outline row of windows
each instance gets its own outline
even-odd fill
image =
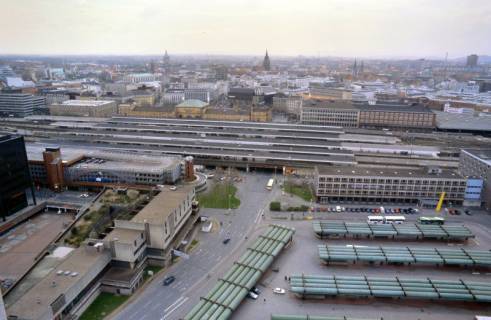
[[[402,192],[392,191],[366,191],[352,190],[341,192],[336,192],[336,190],[332,191],[328,190],[318,190],[318,196],[333,196],[356,195],[371,195],[390,196],[394,196],[417,197],[425,197],[440,198],[440,192],[410,192],[406,191]],[[449,198],[461,198],[465,197],[463,193],[448,193],[447,196]]]
[[[318,177],[319,182],[347,182],[354,183],[391,184],[400,184],[423,185],[442,185],[465,186],[467,181],[461,180],[423,180],[401,179],[386,179],[364,178],[350,178],[342,177],[344,178],[336,177]]]
[[[428,191],[426,190],[433,191],[456,191],[463,192],[467,189],[465,187],[451,186],[425,186],[417,185],[419,186],[409,185],[406,186],[402,185],[357,185],[335,184],[319,184],[319,188],[337,189],[341,188],[342,189],[362,189],[369,190],[367,189],[390,190],[412,190],[419,191],[417,190]]]

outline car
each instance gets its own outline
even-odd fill
[[[87,198],[90,196],[86,193],[82,194],[79,196],[82,198]]]
[[[249,291],[247,297],[255,300],[258,298],[258,294],[255,293],[251,291]]]
[[[166,277],[163,281],[163,286],[168,286],[175,281],[176,277],[175,279],[175,276],[170,276]]]
[[[209,179],[210,179],[214,177],[214,174],[209,174],[206,176],[208,180]]]
[[[259,295],[261,291],[256,287],[252,287],[250,291],[258,295]]]
[[[473,214],[468,210],[464,210],[464,213],[467,215],[471,216]]]
[[[278,294],[285,294],[286,290],[282,288],[276,287],[278,288],[274,288],[273,290],[273,293]]]
[[[177,187],[175,186],[171,186],[168,188],[172,191],[178,190],[177,189]]]
[[[225,177],[222,177],[218,180],[223,181],[225,180]]]
[[[457,209],[455,209],[454,212],[456,215],[461,215],[461,211]]]
[[[229,243],[231,240],[230,238],[227,238],[223,240],[223,244],[225,244],[225,245]]]

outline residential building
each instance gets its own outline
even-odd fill
[[[444,204],[462,205],[465,199],[467,184],[467,179],[455,171],[437,168],[405,169],[375,168],[336,166],[329,167],[317,167],[315,174],[315,192],[319,203],[353,202],[374,203],[407,203],[425,205],[436,205],[441,195],[445,193]]]
[[[491,212],[491,149],[462,149],[460,154],[459,169],[460,172],[463,176],[479,178],[483,181],[481,198],[483,207],[487,210]]]
[[[13,137],[8,135],[0,137],[0,214],[0,219],[5,220],[7,216],[11,215],[28,206],[28,199],[26,190],[30,190],[34,203],[35,199],[33,186],[29,170],[24,139],[23,137]]]
[[[331,101],[325,101],[305,100],[303,104],[300,119],[303,124],[330,126],[355,127],[355,128],[359,126],[359,109],[354,106],[350,103],[339,100]]]
[[[9,116],[24,117],[32,115],[36,109],[41,109],[46,107],[45,98],[40,96],[35,96],[30,94],[22,93],[0,93],[0,115],[5,116]]]
[[[59,116],[72,116],[95,117],[109,117],[117,114],[117,107],[115,101],[109,100],[68,100],[61,103],[56,103],[49,106],[50,115]]]

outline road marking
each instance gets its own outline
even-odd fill
[[[254,221],[254,222],[256,225],[261,215],[264,210],[262,209],[260,210],[259,210],[257,215]]]
[[[169,316],[181,306],[190,298],[186,297],[183,300],[182,298],[184,297],[181,297],[182,300],[171,309],[169,311],[169,306],[168,308],[164,310],[164,314],[161,320],[165,320]]]
[[[175,301],[175,302],[170,305],[165,309],[164,308],[164,312],[168,311],[170,309],[175,305],[184,299],[184,297],[182,296]]]

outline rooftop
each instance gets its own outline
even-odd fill
[[[477,116],[466,114],[451,113],[438,111],[433,111],[436,115],[436,124],[439,129],[456,130],[483,131],[491,131],[491,116]]]
[[[110,255],[109,251],[96,252],[95,248],[81,247],[71,252],[63,262],[50,272],[30,290],[12,305],[7,308],[8,315],[14,315],[21,319],[36,319],[45,318],[51,308],[52,303],[62,295],[67,293],[70,289],[75,288],[80,281],[86,281],[85,276],[92,271],[96,264],[100,269],[103,266],[97,262],[107,263],[110,259]],[[69,272],[68,276],[63,272]],[[64,271],[59,275],[59,271]]]
[[[208,106],[208,103],[206,103],[200,100],[196,99],[188,99],[190,100],[186,100],[181,103],[177,105],[177,107],[182,108],[202,108]]]
[[[169,215],[187,198],[189,193],[193,191],[194,186],[190,185],[182,185],[184,186],[179,186],[177,190],[173,191],[165,189],[152,199],[138,214],[133,217],[132,222],[147,223],[160,225],[164,223]]]
[[[432,111],[427,107],[423,105],[409,105],[396,103],[384,104],[380,104],[378,103],[374,105],[366,104],[357,104],[356,107],[362,111],[374,111],[397,112],[405,112],[426,113],[431,113]]]
[[[110,100],[67,100],[65,101],[58,105],[68,106],[79,107],[97,107],[114,103],[114,101]]]
[[[321,166],[317,168],[320,175],[332,175],[355,176],[362,176],[380,178],[390,177],[413,178],[437,178],[458,179],[462,179],[462,176],[452,170],[446,169],[442,169],[440,174],[430,174],[428,169],[423,168],[421,169],[404,169],[400,168],[396,169],[378,168],[349,167],[343,166]]]

